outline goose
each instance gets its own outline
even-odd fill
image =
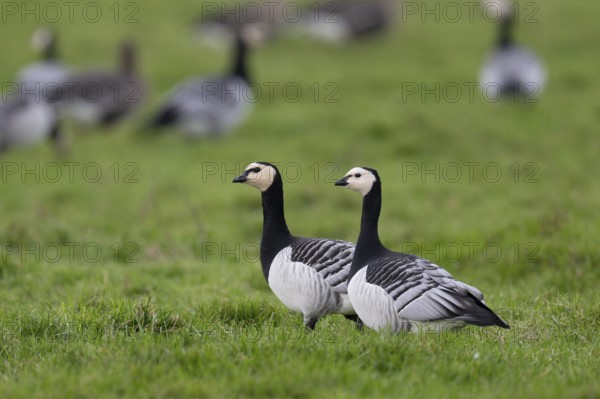
[[[17,93],[5,99],[0,104],[0,153],[12,148],[21,147],[32,145],[47,139],[52,139],[56,145],[56,149],[60,152],[62,151],[62,138],[58,115],[55,106],[45,101],[34,101],[26,98],[19,93]]]
[[[136,45],[131,41],[124,41],[119,48],[119,67],[116,71],[104,70],[93,70],[74,74],[69,77],[69,85],[63,87],[61,95],[61,104],[65,106],[67,113],[78,123],[88,126],[106,126],[114,124],[132,113],[141,105],[146,95],[146,84],[139,74],[136,67]]]
[[[152,129],[174,126],[186,136],[195,138],[204,137],[219,137],[229,133],[246,119],[252,104],[253,96],[249,81],[249,74],[246,60],[248,51],[248,38],[240,30],[236,35],[235,55],[232,67],[228,73],[222,75],[192,78],[178,85],[167,95],[167,99],[155,114],[148,125]]]
[[[36,144],[47,139],[52,139],[60,155],[65,149],[60,127],[60,121],[56,95],[48,94],[57,89],[68,78],[69,70],[58,61],[56,33],[52,30],[47,28],[38,28],[32,35],[32,46],[41,52],[42,60],[21,69],[17,75],[17,88],[14,93],[5,93],[0,104],[0,152],[13,148],[28,146]]]
[[[271,289],[280,301],[290,309],[303,314],[304,325],[312,331],[320,317],[330,314],[343,314],[347,319],[355,321],[359,329],[362,324],[356,316],[347,294],[347,279],[355,246],[351,243],[338,240],[296,237],[291,234],[286,223],[284,212],[283,182],[278,169],[272,164],[264,162],[256,162],[248,165],[242,175],[234,179],[233,183],[244,183],[256,188],[262,193],[263,218],[263,231],[260,249],[260,256],[263,274]]]
[[[364,167],[357,167],[352,169],[341,179],[337,181],[335,185],[349,188],[362,194],[363,198],[361,228],[349,276],[348,293],[351,302],[361,320],[370,328],[379,331],[388,329],[393,332],[428,330],[440,331],[456,329],[466,325],[510,327],[488,308],[483,299],[483,294],[476,288],[456,280],[446,271],[433,263],[414,255],[391,251],[383,246],[378,236],[378,223],[381,207],[381,181],[376,170]]]
[[[337,43],[369,36],[373,34],[382,32],[390,28],[394,20],[395,8],[394,0],[334,0],[314,5],[304,11],[302,21],[301,28],[313,36],[327,41]]]
[[[215,10],[215,13],[207,9],[204,14],[193,24],[193,30],[198,39],[206,45],[217,48],[220,48],[235,39],[236,32],[243,30],[247,32],[255,38],[256,42],[262,44],[276,37],[284,20],[286,2],[267,2],[249,3],[236,9]]]
[[[500,18],[499,33],[498,41],[493,52],[487,58],[481,70],[479,79],[482,92],[485,98],[496,100],[500,98],[521,98],[525,100],[535,99],[542,91],[545,86],[547,75],[544,66],[533,52],[515,43],[513,36],[514,17],[512,12]]]
[[[42,59],[38,62],[29,65],[21,69],[18,73],[17,80],[20,92],[29,97],[34,101],[58,102],[59,98],[50,98],[49,93],[53,93],[60,94],[55,90],[59,90],[61,85],[67,80],[71,72],[64,64],[60,62],[58,55],[56,33],[52,30],[45,27],[41,27],[34,31],[32,35],[32,45],[36,50],[40,52]]]

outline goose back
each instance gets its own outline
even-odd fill
[[[60,98],[70,116],[78,122],[89,126],[114,124],[133,112],[140,107],[147,95],[147,85],[136,69],[135,56],[135,48],[132,42],[124,42],[119,49],[119,68],[114,71],[98,69],[74,74],[70,77],[68,86],[63,86]]]

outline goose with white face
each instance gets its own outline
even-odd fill
[[[363,168],[359,167],[355,167],[348,172],[345,177],[337,181],[334,185],[345,187],[358,192],[364,196],[368,194],[371,190],[374,184],[377,180],[377,176],[370,170]]]
[[[256,162],[248,165],[242,175],[233,180],[234,183],[242,183],[247,184],[258,189],[259,191],[264,192],[270,188],[274,181],[277,171],[271,164]]]
[[[293,236],[288,229],[284,214],[283,180],[275,165],[264,162],[254,162],[247,166],[242,175],[233,180],[234,183],[243,183],[255,187],[262,193],[263,213],[263,232],[260,248],[260,256],[263,273],[272,291],[283,304],[292,310],[303,314],[304,325],[313,330],[319,318],[333,313],[342,314],[347,318],[356,322],[358,328],[363,324],[357,317],[348,297],[347,282],[354,252],[354,244],[339,240],[299,237]]]
[[[360,319],[369,327],[378,331],[389,329],[393,332],[455,329],[466,325],[510,327],[485,304],[482,293],[476,288],[455,279],[450,273],[431,262],[415,255],[392,251],[383,246],[379,238],[378,226],[382,202],[381,193],[381,180],[375,169],[365,168],[353,168],[347,175],[335,184],[339,186],[347,187],[363,195],[363,208],[361,218],[361,228],[349,275],[348,290],[349,300]]]

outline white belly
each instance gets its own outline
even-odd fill
[[[316,23],[313,21],[307,25],[307,30],[310,35],[334,43],[339,43],[349,39],[351,35],[351,29],[345,21],[339,18],[337,21],[333,23],[323,20]]]
[[[33,144],[42,141],[48,137],[55,121],[55,116],[51,107],[42,102],[37,103],[32,103],[13,115],[7,134],[7,140],[11,146],[21,146]]]
[[[394,302],[388,293],[381,287],[366,282],[366,277],[367,267],[363,268],[353,276],[348,286],[348,294],[355,311],[365,325],[377,331],[388,330],[395,333],[410,330],[410,324],[398,316],[394,306]]]
[[[306,316],[322,316],[331,313],[338,313],[338,309],[347,311],[347,306],[339,296],[314,269],[303,263],[291,261],[291,247],[288,247],[278,253],[271,265],[268,278],[269,286],[281,302],[292,310],[302,313]]]
[[[103,112],[99,104],[92,102],[88,102],[81,100],[77,100],[68,104],[66,108],[68,114],[75,120],[79,123],[84,125],[91,126],[98,124],[102,118]]]
[[[356,314],[356,313],[349,298],[348,294],[337,294],[341,297],[342,303],[338,310],[335,313],[346,315],[352,315]]]

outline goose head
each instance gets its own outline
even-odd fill
[[[233,180],[233,183],[244,183],[256,188],[263,193],[267,191],[272,186],[279,174],[279,172],[275,166],[269,163],[263,162],[253,162],[246,167],[243,174]]]
[[[41,54],[43,59],[50,60],[56,58],[56,36],[55,32],[51,29],[47,27],[40,27],[34,31],[31,37],[31,45],[33,49]]]
[[[252,23],[248,23],[238,28],[239,32],[237,33],[241,39],[245,44],[251,48],[255,48],[260,47],[269,40],[269,39],[273,34],[274,27],[272,25],[262,22],[256,22]]]
[[[366,196],[372,189],[374,185],[380,181],[377,171],[373,169],[364,167],[355,167],[348,172],[344,177],[336,182],[334,185],[348,188],[354,191],[359,192],[362,196]]]

